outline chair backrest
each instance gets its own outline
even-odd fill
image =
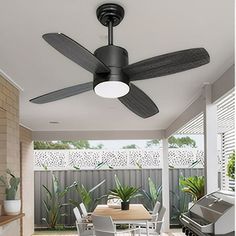
[[[121,202],[122,200],[121,199],[117,197],[116,199],[115,197],[109,198],[111,197],[109,194],[107,202],[107,206],[113,208],[121,208]]]
[[[159,235],[161,230],[162,224],[161,220],[162,222],[166,211],[166,209],[163,205],[161,209],[159,212],[158,216],[157,221],[160,221],[160,223],[157,223],[156,226],[156,231]]]
[[[113,222],[112,218],[109,216],[104,216],[92,215],[92,220],[94,228],[95,234],[97,236],[114,236],[116,231],[116,229]]]
[[[85,236],[85,235],[87,236],[92,235],[90,236],[94,235],[94,234],[93,230],[91,230],[87,229],[87,225],[81,222],[78,222],[76,219],[76,226],[78,234],[78,236]]]
[[[158,215],[158,219],[156,220],[161,221],[162,221],[165,213],[166,211],[166,209],[163,205]]]
[[[74,207],[76,208],[73,208],[74,216],[75,214],[76,221],[81,222],[82,222],[82,218],[79,210],[78,207]]]
[[[88,215],[87,209],[86,208],[83,202],[81,203],[80,204],[80,208],[82,212],[82,216],[85,217],[89,216]]]
[[[160,207],[161,204],[158,200],[155,204],[155,206],[154,206],[152,214],[158,214]]]

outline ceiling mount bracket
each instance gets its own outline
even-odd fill
[[[112,26],[114,27],[120,24],[120,23],[123,19],[124,15],[124,9],[120,5],[111,3],[107,3],[109,4],[104,4],[98,7],[96,12],[97,16],[98,19],[101,24],[107,27],[109,27],[109,22],[112,22]]]

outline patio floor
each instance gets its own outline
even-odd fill
[[[73,231],[72,233],[71,231],[65,232],[47,232],[47,235],[46,232],[40,231],[42,232],[35,232],[32,236],[42,235],[47,236],[52,236],[50,235],[59,236],[65,236],[69,235],[74,236],[78,236],[78,234],[77,234]],[[182,233],[181,229],[173,229],[168,233],[162,233],[161,236],[183,236],[186,235]],[[118,234],[121,236],[128,236],[131,234]],[[140,234],[144,236],[146,234]]]

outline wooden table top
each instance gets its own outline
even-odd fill
[[[109,207],[106,205],[98,205],[95,209],[93,213],[95,215],[107,216],[111,216],[114,221],[131,220],[151,220],[151,216],[149,213],[142,204],[130,204],[130,206],[129,210],[114,209],[114,208]]]

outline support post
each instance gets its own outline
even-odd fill
[[[205,97],[204,118],[204,143],[205,163],[204,167],[205,181],[205,193],[207,194],[217,190],[218,188],[218,169],[217,148],[217,105],[212,103],[212,92],[211,85],[205,85],[203,89],[204,97]]]
[[[166,212],[164,216],[163,231],[164,232],[169,232],[170,227],[170,213],[169,215],[170,210],[169,191],[169,172],[168,153],[168,139],[162,139],[163,149],[163,156],[162,154],[163,159],[162,161],[163,165],[162,170],[162,203],[165,208],[166,208]]]

